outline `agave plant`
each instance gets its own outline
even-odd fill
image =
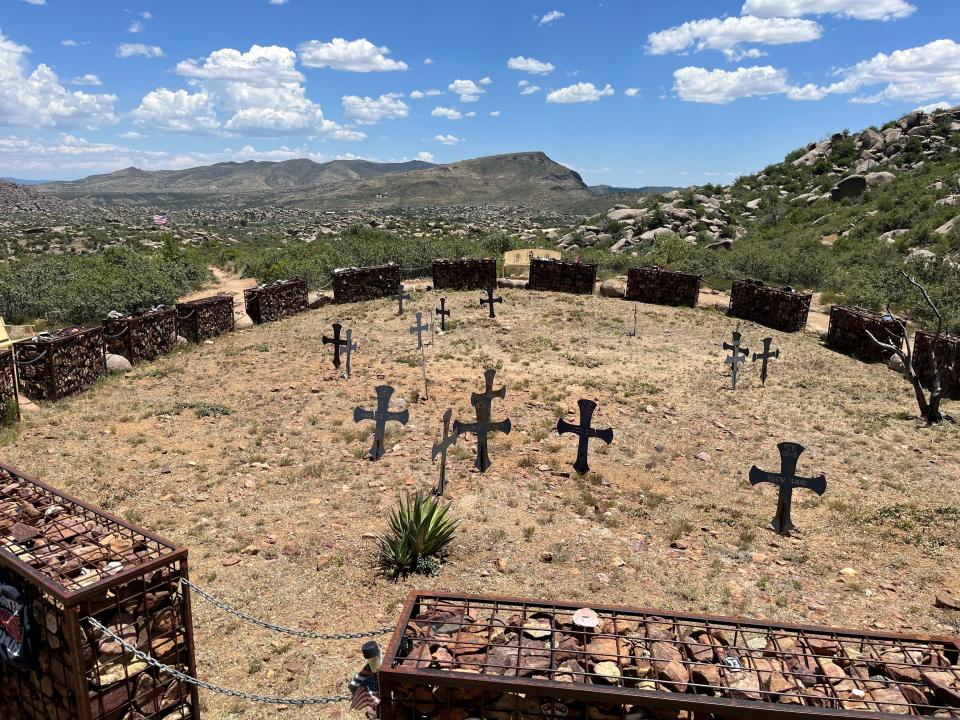
[[[459,522],[447,517],[451,505],[441,503],[439,499],[428,493],[418,493],[401,497],[398,506],[391,512],[389,522],[390,530],[379,538],[380,563],[383,568],[391,572],[395,578],[415,572],[430,574],[436,572]]]

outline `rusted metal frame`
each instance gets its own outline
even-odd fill
[[[181,582],[180,590],[183,601],[183,610],[182,623],[185,628],[186,638],[188,649],[187,657],[188,673],[191,677],[197,677],[197,668],[196,664],[192,606],[192,592],[190,587]],[[189,685],[191,718],[196,718],[199,708],[199,691],[196,685]],[[185,553],[179,564],[179,577],[189,581],[189,569],[187,557]]]

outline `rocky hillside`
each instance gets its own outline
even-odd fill
[[[69,204],[58,199],[37,191],[34,187],[13,183],[0,179],[0,213],[26,213],[49,214],[64,212],[68,209]]]
[[[500,204],[554,207],[594,197],[578,174],[537,151],[487,157],[445,165],[433,165],[424,162],[376,163],[360,160],[336,161],[320,164],[306,159],[275,162],[224,163],[178,171],[145,171],[132,168],[75,181],[50,183],[37,187],[42,191],[60,197],[95,203],[166,206],[171,207],[201,206],[210,207],[280,205],[308,208],[405,207]]]

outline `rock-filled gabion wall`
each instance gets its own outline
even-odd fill
[[[531,257],[528,286],[530,290],[581,294],[592,294],[594,290],[597,265]]]
[[[15,371],[14,357],[12,349],[0,350],[0,426],[9,421],[15,421],[19,419],[19,402]]]
[[[751,321],[785,332],[798,332],[806,326],[812,294],[796,292],[790,289],[769,287],[757,280],[744,280],[733,283],[728,315]]]
[[[56,400],[79,391],[95,382],[106,373],[104,336],[102,327],[70,327],[51,334],[43,334],[13,344],[21,392],[28,397],[45,400]]]
[[[306,310],[308,306],[308,289],[306,281],[301,279],[288,279],[244,290],[246,314],[257,324],[274,321],[297,314]]]
[[[25,606],[18,623],[26,622],[31,641],[18,667],[0,661],[0,705],[2,720],[159,720],[163,718],[198,719],[197,691],[164,674],[157,674],[87,622],[91,617],[146,654],[195,677],[191,614],[180,579],[186,577],[188,552],[0,464],[0,583],[18,593]]]
[[[440,259],[434,261],[432,271],[433,287],[438,290],[444,289],[463,290],[484,289],[497,286],[497,275],[496,260],[489,259],[458,259],[454,260]]]
[[[886,362],[891,352],[876,345],[867,334],[868,330],[880,342],[891,342],[898,347],[902,345],[902,327],[895,318],[857,307],[834,305],[831,310],[828,333],[826,341],[828,346],[840,352],[868,362]]]
[[[345,303],[376,299],[390,296],[396,293],[401,281],[399,266],[390,263],[386,265],[336,269],[333,274],[334,302],[339,303]]]
[[[176,322],[176,309],[171,307],[129,314],[118,318],[108,318],[103,325],[107,353],[125,356],[133,364],[144,360],[151,361],[169,352],[175,345],[177,333]]]
[[[915,334],[913,350],[913,365],[917,374],[924,386],[929,388],[934,374],[934,358],[931,354],[931,347],[935,350],[934,354],[938,364],[942,367],[953,364],[953,371],[943,370],[941,376],[942,389],[944,396],[956,398],[960,396],[960,337],[944,333],[940,337],[938,342],[934,344],[935,333],[920,330]]]
[[[229,295],[219,295],[176,304],[177,320],[177,332],[182,336],[193,342],[198,342],[215,337],[234,328],[235,320],[233,309],[233,297]]]
[[[628,270],[628,283],[625,297],[629,300],[663,305],[695,307],[698,301],[701,279],[699,275],[668,270],[657,267],[633,267]]]

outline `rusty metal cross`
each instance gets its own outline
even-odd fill
[[[613,439],[613,430],[609,428],[600,430],[591,427],[592,417],[597,407],[597,403],[587,399],[579,399],[578,404],[580,415],[580,425],[571,424],[560,418],[556,427],[558,434],[573,433],[579,437],[578,452],[574,467],[581,476],[590,471],[587,459],[590,439],[597,438],[609,445]]]
[[[805,450],[800,444],[789,442],[782,442],[777,445],[781,459],[781,469],[779,473],[773,473],[761,470],[755,466],[750,469],[749,478],[751,485],[762,483],[774,484],[779,487],[777,510],[772,522],[773,529],[780,535],[789,535],[794,527],[791,518],[793,488],[808,489],[822,496],[826,489],[826,479],[823,474],[811,478],[796,476],[796,469],[799,457]]]

